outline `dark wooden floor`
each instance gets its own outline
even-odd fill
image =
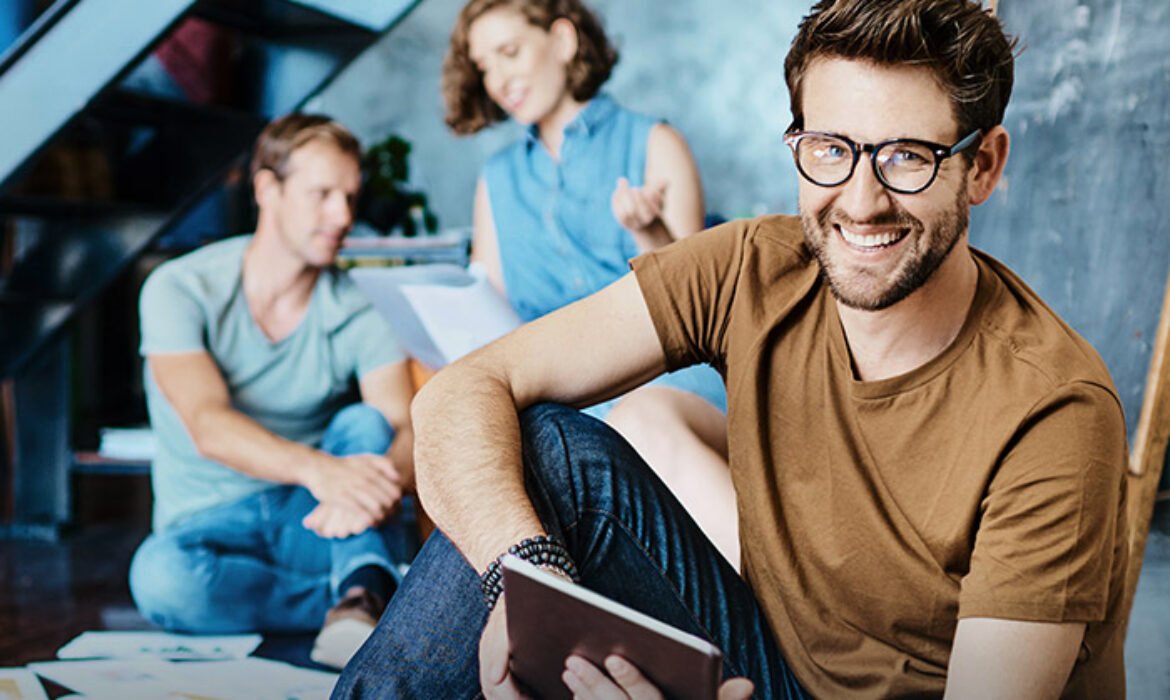
[[[0,667],[20,667],[30,662],[54,660],[58,649],[82,632],[93,630],[129,630],[156,629],[137,612],[128,589],[128,570],[134,552],[149,530],[150,508],[149,482],[145,476],[86,476],[75,480],[73,509],[78,523],[54,542],[0,538]],[[255,655],[311,668],[322,668],[308,659],[313,634],[266,636]],[[52,698],[64,694],[66,689],[47,682],[46,689]]]
[[[149,625],[134,609],[127,585],[127,572],[133,552],[148,530],[148,510],[141,507],[142,499],[129,497],[139,486],[114,483],[117,499],[110,493],[95,500],[108,505],[112,497],[123,505],[135,503],[129,512],[98,513],[95,506],[80,499],[74,506],[91,521],[54,542],[0,539],[0,668],[54,659],[58,648],[83,631],[109,629],[149,629]],[[1170,649],[1170,545],[1170,503],[1161,503],[1156,511],[1146,563],[1127,642],[1127,664],[1132,698],[1170,697],[1170,668],[1166,663]],[[308,660],[312,635],[266,638],[255,655],[320,669]],[[46,686],[52,698],[66,692],[56,686]],[[102,489],[90,489],[89,493],[98,494]]]
[[[111,523],[87,527],[56,542],[20,541],[0,541],[0,631],[0,666],[20,666],[29,662],[53,659],[58,648],[82,631],[94,629],[140,629],[146,623],[134,610],[127,584],[127,571],[134,548],[147,535],[145,526],[125,523]]]

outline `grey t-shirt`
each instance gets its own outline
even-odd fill
[[[295,332],[278,342],[271,342],[254,321],[242,290],[242,260],[252,236],[246,235],[219,241],[161,266],[146,280],[140,299],[142,356],[205,350],[217,364],[226,382],[233,407],[284,439],[317,446],[333,414],[358,398],[357,381],[370,371],[405,358],[393,332],[343,271],[326,268],[318,279],[308,311]],[[151,473],[154,492],[154,527],[160,530],[190,514],[249,495],[272,485],[200,456],[179,417],[154,382],[148,360],[144,376],[149,413],[158,446]]]

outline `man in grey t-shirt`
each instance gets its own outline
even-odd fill
[[[360,181],[360,145],[347,129],[325,117],[293,114],[273,122],[259,135],[251,171],[259,213],[255,234],[223,240],[161,266],[145,283],[140,302],[148,407],[159,446],[152,473],[155,498],[154,530],[135,555],[129,578],[135,601],[146,617],[171,630],[204,633],[322,629],[313,652],[314,660],[341,667],[374,626],[417,544],[413,530],[398,513],[401,497],[414,484],[409,409],[412,387],[404,356],[391,331],[345,274],[332,265],[351,224]]]

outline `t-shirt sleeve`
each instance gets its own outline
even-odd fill
[[[1104,620],[1116,578],[1117,564],[1124,564],[1124,500],[1126,452],[1124,419],[1113,395],[1099,385],[1082,382],[1060,387],[1035,408],[1009,446],[981,504],[981,518],[969,569],[961,584],[959,618],[982,617],[1051,622],[1092,622]]]
[[[359,380],[371,371],[398,362],[403,361],[406,357],[396,336],[384,319],[371,305],[367,305],[355,313],[353,318],[338,331],[337,344],[350,357],[355,377]]]
[[[140,326],[140,355],[188,352],[207,350],[206,332],[207,320],[204,308],[174,269],[163,266],[152,273],[145,282],[139,298]]]
[[[691,236],[636,258],[631,263],[663,349],[670,369],[704,362],[720,368],[726,355],[725,332],[733,303],[747,236],[753,223],[749,221],[733,221]]]

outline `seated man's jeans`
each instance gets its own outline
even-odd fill
[[[671,493],[621,437],[601,422],[561,405],[542,404],[525,411],[521,418],[527,491],[545,527],[565,540],[578,565],[585,586],[690,633],[705,638],[724,651],[724,676],[746,676],[756,684],[756,698],[805,698],[779,651],[769,627],[750,589],[702,533]],[[333,698],[470,698],[479,695],[478,645],[487,614],[476,573],[447,538],[437,531],[429,538],[372,636],[348,665],[334,691]]]
[[[161,532],[152,533],[140,546],[131,565],[130,588],[138,608],[151,621],[169,630],[196,633],[285,632],[316,630],[322,626],[326,612],[344,592],[337,590],[346,577],[362,566],[375,565],[389,572],[399,582],[402,576],[399,566],[409,563],[418,546],[413,513],[406,507],[384,525],[344,539],[324,539],[302,525],[301,521],[318,503],[304,487],[280,485],[192,515]],[[366,404],[355,404],[336,414],[323,438],[321,449],[337,456],[369,453],[384,454],[392,441],[394,432],[381,413]]]

